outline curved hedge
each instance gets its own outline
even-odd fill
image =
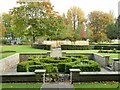
[[[92,71],[90,72],[95,71],[100,71],[100,65],[96,62],[92,60],[88,60],[85,55],[82,55],[80,56],[81,58],[61,57],[59,58],[55,57],[53,58],[49,57],[39,58],[38,60],[38,56],[36,60],[36,58],[28,59],[28,61],[22,62],[17,65],[17,71],[20,72],[34,72],[36,68],[37,69],[46,69],[47,73],[60,72],[69,73],[69,69],[73,68],[77,68],[81,70],[82,71],[87,72]]]

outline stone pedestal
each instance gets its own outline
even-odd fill
[[[110,66],[109,60],[110,56],[108,55],[104,56],[105,58],[105,64],[106,66]]]
[[[46,70],[42,69],[36,69],[35,72],[37,81],[38,80],[42,79],[41,78],[42,76],[43,80],[43,83],[45,83],[45,74]]]
[[[116,67],[115,63],[119,61],[119,58],[113,58],[112,61],[112,70],[115,71],[116,71]]]
[[[80,69],[70,69],[70,82],[72,85],[74,81],[79,81]]]

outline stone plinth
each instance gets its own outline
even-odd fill
[[[36,69],[35,72],[37,81],[38,79],[39,81],[42,74],[43,77],[43,83],[45,83],[45,74],[46,70],[44,69]]]
[[[72,85],[74,81],[78,81],[79,79],[79,75],[81,70],[79,69],[70,69],[70,82]]]

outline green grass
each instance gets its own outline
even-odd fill
[[[4,51],[16,51],[16,53],[27,53],[25,52],[29,53],[27,52],[31,53],[35,53],[33,52],[37,53],[41,53],[39,52],[45,53],[49,50],[44,50],[32,48],[30,45],[20,45],[18,46],[1,46],[0,48],[0,52]],[[4,58],[13,54],[16,54],[14,53],[1,53],[3,54],[0,53],[0,59]]]
[[[104,82],[102,83],[96,82],[92,83],[75,83],[74,86],[75,90],[80,90],[80,88],[117,88],[120,84],[120,82],[118,86],[118,82]]]
[[[36,49],[31,47],[30,45],[21,45],[19,46],[2,46],[2,51],[15,51],[20,53],[21,52],[47,52],[47,50]]]
[[[99,53],[104,56],[107,55],[111,56],[110,57],[109,61],[110,59],[110,63],[112,63],[112,58],[119,58],[118,54],[119,55],[120,54],[114,53]]]
[[[4,53],[3,55],[3,52],[0,56],[0,59],[4,58],[11,55],[16,54],[14,53]]]
[[[2,83],[2,88],[41,88],[42,84],[40,83],[4,83],[3,85]],[[0,86],[1,86],[1,85],[0,84]]]
[[[73,53],[97,53],[99,51],[97,50],[62,50],[64,52],[71,53],[75,52]]]

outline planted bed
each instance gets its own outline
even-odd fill
[[[100,71],[100,65],[96,62],[92,60],[89,60],[87,56],[83,55],[78,56],[80,57],[58,57],[60,58],[56,57],[41,57],[43,58],[39,57],[31,57],[26,61],[22,62],[17,65],[17,71],[20,72],[34,72],[36,68],[37,69],[46,69],[46,72],[49,73],[57,73],[55,72],[69,73],[69,69],[74,68],[80,69],[83,72],[93,72]]]

